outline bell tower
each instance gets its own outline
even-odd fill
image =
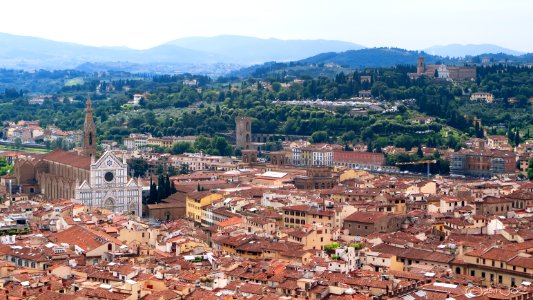
[[[247,150],[251,149],[251,138],[252,134],[251,127],[252,119],[249,117],[238,117],[235,119],[236,125],[236,147],[242,150]]]
[[[93,114],[92,103],[89,95],[86,102],[85,117],[83,135],[83,155],[88,156],[94,158],[96,154],[96,130],[93,118]]]
[[[425,71],[425,60],[423,56],[419,56],[417,62],[417,74],[423,74]]]

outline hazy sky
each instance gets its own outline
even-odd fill
[[[148,48],[178,38],[192,36],[211,36],[227,34],[286,39],[336,39],[354,42],[367,46],[394,46],[410,49],[421,49],[434,45],[456,43],[492,43],[517,50],[533,52],[533,1],[527,0],[293,0],[126,0],[3,0],[0,5],[2,12],[0,19],[0,32],[41,37],[55,40],[102,46],[126,46],[139,49]]]

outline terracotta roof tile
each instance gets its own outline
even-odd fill
[[[97,231],[83,226],[76,225],[58,233],[53,237],[58,241],[52,241],[55,242],[66,243],[72,246],[76,245],[80,247],[85,251],[90,251],[95,249],[109,242],[115,243],[115,244],[119,245],[123,244],[115,238],[104,232]]]
[[[77,154],[73,152],[69,152],[57,149],[43,156],[43,159],[46,160],[55,162],[83,169],[88,170],[90,169],[91,161],[90,157],[82,156]]]

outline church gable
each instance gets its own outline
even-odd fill
[[[122,187],[126,185],[128,180],[127,175],[127,165],[128,164],[124,163],[111,152],[107,150],[102,156],[99,160],[91,165],[90,185],[94,188],[106,188],[104,189]]]
[[[127,187],[138,187],[139,185],[132,177],[127,184]]]
[[[28,183],[35,179],[35,168],[33,163],[27,160],[19,160],[15,162],[15,174],[20,185],[21,184]]]
[[[116,197],[115,192],[114,194],[112,190],[108,190],[108,192],[107,190],[102,198],[102,203],[106,202],[104,201],[108,201],[110,200],[114,202]]]
[[[85,179],[80,186],[79,185],[78,189],[83,190],[91,190],[91,188],[89,184]]]
[[[92,167],[95,169],[108,168],[125,168],[125,166],[119,158],[114,155],[111,151],[106,151],[100,158],[96,163],[94,163]]]
[[[43,160],[38,160],[36,164],[35,163],[35,168],[36,172],[48,172],[49,168],[48,169],[48,164]]]

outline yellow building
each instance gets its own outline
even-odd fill
[[[404,271],[404,264],[398,259],[396,255],[385,253],[370,251],[365,251],[363,258],[365,268],[377,272],[384,272],[385,270]]]
[[[332,210],[323,210],[311,207],[307,205],[295,205],[293,206],[287,206],[282,208],[283,217],[282,220],[282,226],[290,228],[297,228],[303,226],[307,224],[322,224],[329,227],[333,227],[335,222],[335,212]]]
[[[508,286],[519,286],[524,281],[530,281],[533,276],[533,258],[530,254],[521,253],[496,247],[492,247],[484,249],[480,249],[465,253],[463,257],[464,265],[459,265],[455,266],[455,272],[482,278],[482,284],[489,287],[492,283],[501,284]]]
[[[147,140],[147,144],[150,145],[162,147],[167,148],[171,147],[174,143],[174,139],[169,137],[164,137],[162,138],[150,138]]]
[[[158,237],[160,234],[159,228],[152,228],[143,227],[139,228],[135,228],[131,229],[125,228],[120,229],[117,239],[128,244],[134,243],[135,242],[143,245],[154,246],[157,244]]]
[[[332,243],[332,229],[321,225],[312,225],[308,224],[298,229],[293,230],[288,233],[288,241],[296,243],[303,245],[303,250],[323,250],[325,246]]]
[[[149,145],[157,146],[161,147],[168,148],[172,147],[175,143],[180,142],[188,142],[192,144],[195,141],[196,137],[194,136],[174,136],[172,137],[161,137],[159,138],[155,137],[151,137],[147,139],[146,144]]]
[[[191,219],[198,223],[201,223],[203,211],[203,208],[211,204],[215,201],[220,199],[223,197],[221,194],[213,193],[209,191],[200,191],[198,192],[194,192],[187,194],[186,199],[186,216]]]
[[[301,153],[302,163],[306,166],[333,166],[333,149],[332,145],[326,144],[314,144],[308,146],[301,149]]]
[[[339,181],[342,182],[349,180],[350,180],[363,177],[366,177],[370,174],[366,171],[360,170],[355,170],[351,169],[344,172],[340,175]]]
[[[210,249],[207,244],[203,243],[181,236],[177,236],[166,241],[165,250],[167,252],[173,253],[177,255],[181,255],[185,253],[189,253],[196,249]]]

